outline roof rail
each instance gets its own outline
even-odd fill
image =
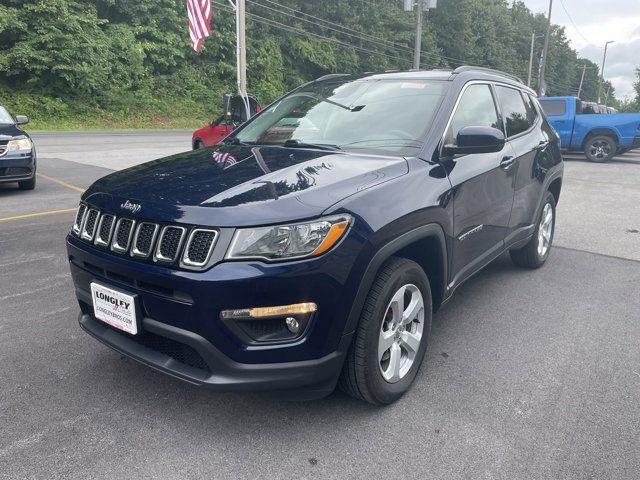
[[[322,81],[334,78],[338,78],[346,76],[350,76],[350,74],[328,74],[314,80],[312,81],[315,82]]]
[[[498,70],[485,67],[471,66],[460,66],[453,71],[454,74],[457,74],[469,71],[479,71],[493,74],[509,78],[516,81],[520,83],[524,83],[522,79],[515,75],[509,74]]]

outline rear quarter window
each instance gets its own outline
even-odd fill
[[[496,90],[501,109],[506,125],[507,137],[513,137],[530,129],[533,125],[536,117],[532,118],[530,113],[525,105],[524,100],[519,90],[507,87],[497,86]]]
[[[540,103],[543,109],[548,116],[561,116],[566,114],[566,102],[563,100],[540,100]]]

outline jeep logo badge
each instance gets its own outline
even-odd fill
[[[141,205],[136,203],[132,203],[128,200],[127,200],[119,206],[123,209],[128,210],[133,214],[138,213],[141,209]]]

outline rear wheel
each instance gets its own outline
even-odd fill
[[[431,290],[427,276],[418,264],[408,259],[392,258],[386,263],[378,274],[364,305],[356,335],[348,353],[339,383],[340,388],[349,395],[376,405],[390,404],[401,397],[411,386],[423,361],[431,326],[432,310]]]
[[[510,255],[514,264],[521,267],[534,269],[542,266],[546,261],[550,252],[553,240],[555,225],[555,197],[550,192],[546,192],[544,204],[533,236],[529,242],[523,247],[517,250],[511,250]]]
[[[612,138],[608,136],[596,136],[587,140],[584,153],[590,162],[601,163],[607,162],[614,157],[618,149],[617,142]]]

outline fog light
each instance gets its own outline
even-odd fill
[[[300,327],[299,323],[295,318],[291,317],[287,317],[285,321],[287,328],[292,334],[296,334],[300,332]]]
[[[307,330],[318,308],[315,303],[308,302],[297,304],[278,306],[225,310],[220,312],[220,318],[231,331],[245,344],[256,344],[290,342],[300,338]]]

